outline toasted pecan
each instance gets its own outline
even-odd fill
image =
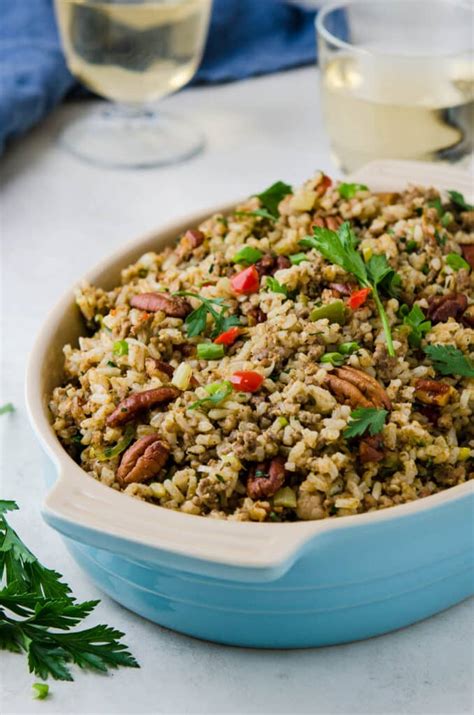
[[[434,323],[447,321],[451,317],[457,320],[463,314],[467,307],[468,303],[467,297],[462,293],[451,292],[445,295],[432,296],[428,301],[429,305],[427,312],[428,318]]]
[[[193,251],[203,243],[205,239],[205,235],[202,231],[195,229],[191,229],[186,231],[180,240],[176,248],[176,252],[179,261],[181,261],[188,257]]]
[[[247,492],[248,496],[255,500],[264,499],[271,497],[283,486],[286,477],[285,460],[283,457],[276,457],[270,461],[269,465],[263,464],[258,464],[251,469],[247,482]],[[260,476],[259,472],[263,472],[266,476]]]
[[[356,387],[363,396],[368,404],[360,403],[357,406],[372,406],[378,408],[384,407],[389,410],[392,406],[387,394],[381,384],[374,378],[365,371],[348,366],[335,369],[330,375],[334,375],[338,378],[346,383]],[[352,404],[351,400],[348,401]]]
[[[315,216],[311,225],[311,230],[315,227],[323,228],[327,228],[331,230],[336,231],[340,227],[344,220],[339,216],[326,216],[328,217]]]
[[[274,271],[276,262],[276,257],[271,254],[264,254],[261,259],[254,264],[257,271],[260,277],[268,275],[272,275]]]
[[[162,403],[166,403],[177,398],[181,391],[177,388],[173,386],[166,386],[131,394],[119,403],[113,412],[107,417],[107,425],[114,427],[118,426],[135,419],[140,412]]]
[[[425,379],[418,379],[415,384],[415,389],[414,396],[416,400],[424,404],[428,405],[443,406],[447,404],[452,393],[452,389],[450,385],[437,380]]]
[[[246,314],[249,326],[253,326],[259,323],[265,322],[267,318],[266,313],[259,307],[255,306],[250,309]]]
[[[130,305],[135,308],[149,312],[154,312],[163,311],[167,316],[171,317],[184,318],[192,311],[192,307],[186,299],[180,296],[172,296],[166,293],[149,292],[151,293],[144,293],[133,296],[130,301]]]
[[[116,474],[118,481],[122,484],[129,484],[135,482],[142,482],[157,475],[161,470],[167,460],[169,453],[169,446],[156,435],[146,435],[138,440],[125,451],[122,457],[121,462]]]
[[[462,253],[464,258],[469,264],[472,270],[474,270],[474,244],[470,244],[468,245],[466,244],[461,246]],[[474,211],[469,213],[474,214]]]
[[[361,439],[359,443],[359,457],[363,463],[372,462],[380,462],[384,457],[384,446],[382,438],[378,434],[373,436],[368,436]]]

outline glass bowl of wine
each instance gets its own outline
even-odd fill
[[[473,148],[474,120],[473,3],[462,0],[338,0],[323,6],[316,19],[323,111],[334,157],[341,170],[351,172],[374,159],[400,159],[467,163]]]
[[[132,168],[153,167],[181,161],[199,152],[204,144],[203,134],[188,119],[163,113],[155,108],[158,100],[178,90],[192,79],[201,59],[207,35],[212,0],[55,0],[56,15],[63,48],[69,70],[87,88],[110,101],[68,124],[60,134],[59,143],[77,156],[91,163],[102,166]]]

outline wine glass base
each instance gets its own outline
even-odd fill
[[[158,167],[177,163],[198,154],[205,145],[204,135],[197,127],[178,116],[149,110],[137,109],[112,105],[92,112],[67,124],[58,137],[58,143],[73,155],[88,163],[102,167],[132,169]]]

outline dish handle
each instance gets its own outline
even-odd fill
[[[323,541],[331,527],[323,521],[282,524],[224,521],[185,514],[150,504],[116,491],[86,476],[73,462],[66,471],[61,467],[59,477],[47,496],[42,511],[43,517],[48,524],[67,538],[93,549],[111,552],[124,559],[142,562],[144,566],[152,565],[181,570],[208,576],[241,581],[272,581],[282,576],[308,547],[314,548],[316,538]]]

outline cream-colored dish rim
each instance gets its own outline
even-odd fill
[[[50,424],[45,387],[45,371],[52,362],[61,360],[61,353],[51,356],[53,341],[58,342],[66,316],[71,310],[74,292],[71,288],[49,313],[34,344],[27,368],[26,385],[26,401],[31,423],[40,442],[57,469],[58,478],[44,501],[45,517],[126,541],[182,556],[236,567],[254,569],[274,569],[289,561],[315,536],[332,531],[393,520],[424,512],[474,493],[474,483],[470,482],[417,501],[375,512],[319,521],[278,524],[225,521],[184,514],[130,498],[91,478],[72,459],[62,447]],[[368,165],[353,175],[349,180],[367,183],[373,190],[388,191],[399,189],[409,183],[432,185],[442,189],[452,188],[470,196],[472,192],[472,180],[468,174],[448,167],[413,162],[379,161]],[[147,251],[159,249],[168,244],[188,227],[197,225],[213,212],[230,210],[235,204],[214,207],[173,222],[153,233],[131,242],[93,268],[81,280],[111,285],[121,269]]]

